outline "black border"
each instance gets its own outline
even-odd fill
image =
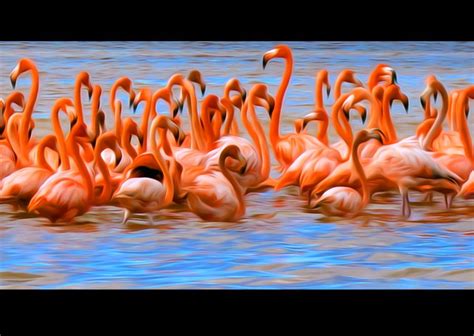
[[[88,335],[99,326],[108,329],[117,328],[123,332],[127,328],[134,330],[133,335],[138,335],[137,330],[143,328],[159,331],[169,327],[179,330],[190,328],[219,329],[223,335],[241,328],[253,331],[260,327],[267,332],[273,328],[282,331],[283,326],[289,326],[295,335],[297,330],[309,328],[314,335],[331,335],[335,333],[320,333],[324,329],[329,328],[338,333],[343,330],[352,334],[357,331],[376,332],[383,336],[388,331],[397,331],[406,336],[418,329],[417,335],[432,335],[442,331],[444,335],[472,335],[474,328],[472,317],[473,290],[329,290],[321,291],[299,290],[167,290],[2,290],[0,294],[1,309],[0,332],[3,336],[26,334],[24,329],[30,329],[35,335],[50,334],[56,331],[67,335],[75,331],[83,331]]]

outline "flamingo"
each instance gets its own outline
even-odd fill
[[[197,167],[192,171],[188,172],[193,176],[193,183],[183,188],[187,193],[187,203],[191,211],[204,220],[215,221],[236,221],[242,217],[245,213],[245,204],[241,188],[235,178],[229,171],[225,163],[226,159],[229,157],[240,162],[242,167],[241,170],[245,172],[246,166],[246,162],[239,149],[236,145],[228,145],[220,152],[219,159],[219,169],[213,167],[206,169],[202,167]]]
[[[147,166],[149,161],[157,169],[149,169],[141,170],[141,173],[153,172],[153,177],[133,175],[134,171],[131,169],[126,173],[127,177],[122,182],[112,197],[111,204],[118,206],[124,209],[124,214],[122,224],[126,224],[132,213],[146,213],[150,221],[153,222],[152,212],[159,210],[167,206],[173,201],[174,189],[173,181],[166,163],[156,143],[156,134],[159,127],[166,127],[166,119],[162,116],[156,116],[151,124],[150,135],[151,147],[153,156],[153,160],[148,159],[148,157],[144,156]]]
[[[355,217],[369,202],[369,193],[366,176],[358,154],[359,145],[364,142],[373,139],[382,142],[382,133],[379,129],[361,130],[356,136],[351,151],[351,158],[350,162],[356,172],[361,184],[361,191],[348,187],[338,186],[327,190],[319,197],[315,199],[311,199],[309,203],[310,208],[317,208],[324,214],[328,216]]]
[[[324,145],[319,140],[314,137],[304,133],[295,133],[282,136],[280,133],[280,123],[283,101],[284,96],[291,77],[293,65],[293,58],[291,50],[287,45],[278,45],[273,49],[265,53],[262,61],[264,70],[269,61],[276,58],[283,58],[285,61],[285,70],[278,90],[275,99],[275,105],[270,117],[270,140],[274,154],[280,165],[280,170],[286,170],[292,162],[308,148],[320,147]]]
[[[21,153],[18,158],[21,166],[28,166],[30,162],[29,152],[36,142],[31,140],[31,131],[30,127],[32,123],[32,116],[39,89],[39,74],[36,66],[34,62],[27,58],[21,58],[10,74],[10,81],[14,90],[19,76],[26,72],[31,72],[31,86],[28,98],[23,112],[19,130],[19,141]]]
[[[84,124],[77,123],[71,131],[67,144],[61,131],[56,133],[58,144],[59,153],[61,158],[61,166],[57,172],[49,177],[40,187],[36,194],[31,199],[28,206],[28,212],[47,218],[54,223],[58,221],[67,223],[71,221],[74,217],[82,215],[89,210],[94,201],[93,192],[93,181],[89,171],[79,152],[78,142],[81,136],[86,142],[88,139]],[[66,111],[68,106],[73,106],[72,100],[65,98],[61,98],[56,101],[53,107],[53,115],[58,113],[59,110]],[[71,155],[77,169],[70,169],[68,151]]]

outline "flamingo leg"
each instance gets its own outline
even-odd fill
[[[454,194],[450,193],[448,194],[444,194],[445,204],[445,205],[447,209],[451,208],[454,197]]]
[[[153,216],[151,213],[148,213],[147,216],[148,219],[150,224],[153,225],[154,225],[154,221]]]
[[[120,223],[123,225],[125,225],[130,217],[131,213],[130,210],[126,209],[124,209],[124,213],[122,222]]]
[[[402,196],[402,216],[407,218],[410,217],[411,213],[411,210],[409,202],[408,190],[404,188],[400,188],[400,192]]]
[[[424,202],[431,203],[433,198],[433,194],[432,192],[428,192],[425,197],[423,201]]]

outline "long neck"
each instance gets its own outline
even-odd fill
[[[437,115],[434,123],[423,142],[423,150],[431,150],[432,144],[434,140],[440,133],[442,129],[442,125],[446,116],[448,108],[448,96],[446,90],[439,90],[443,101],[442,106],[440,111]]]
[[[74,103],[76,111],[77,117],[79,123],[83,123],[84,122],[82,105],[81,92],[82,85],[80,82],[75,86],[74,99]]]
[[[339,76],[338,76],[334,85],[334,98],[335,102],[341,95],[342,87],[342,85],[344,81],[343,77]]]
[[[344,94],[343,96],[339,97],[339,99],[334,103],[331,116],[332,122],[335,129],[340,138],[345,142],[348,147],[348,151],[347,155],[344,159],[344,161],[349,160],[350,152],[352,144],[352,130],[349,122],[345,118],[342,113],[342,105],[347,97],[349,97],[349,94]],[[345,128],[341,124],[340,120],[344,120],[343,121]]]
[[[20,124],[20,134],[19,134],[22,153],[22,157],[26,159],[29,157],[28,153],[28,149],[29,139],[28,137],[30,124],[31,120],[39,89],[39,77],[38,72],[35,68],[31,68],[32,83],[29,95],[25,108],[23,112],[23,117]]]
[[[315,109],[324,108],[323,97],[323,77],[319,75],[318,75],[316,79],[315,96]]]
[[[240,186],[237,182],[235,178],[228,170],[225,164],[225,159],[229,156],[223,152],[220,157],[219,160],[219,166],[222,173],[225,176],[232,186],[234,193],[238,200],[239,207],[238,211],[240,214],[243,210],[244,206],[244,200]]]
[[[272,142],[272,146],[276,149],[276,145],[280,138],[280,133],[279,133],[281,114],[283,103],[284,96],[290,80],[292,72],[293,66],[293,60],[291,55],[284,59],[286,60],[284,73],[278,90],[275,99],[275,104],[270,123],[270,141]]]
[[[195,94],[195,90],[192,84],[186,82],[185,85],[188,92],[187,99],[188,97],[188,112],[190,113],[191,133],[191,148],[201,150],[205,150],[206,146],[203,135],[203,132],[197,110],[197,99]]]
[[[253,138],[255,143],[256,143],[262,165],[261,168],[261,176],[265,179],[269,177],[270,171],[270,156],[268,146],[265,135],[264,130],[256,114],[254,103],[250,102],[249,103],[248,111],[250,111],[253,122],[253,126],[256,130],[254,133],[255,138]]]
[[[382,121],[384,126],[384,130],[387,134],[388,140],[387,144],[394,143],[396,142],[398,138],[396,130],[391,117],[390,104],[390,100],[393,98],[388,94],[384,94],[383,100]],[[369,127],[372,128],[374,127]]]
[[[216,138],[215,135],[213,127],[210,121],[210,110],[205,101],[202,105],[201,112],[202,120],[201,118],[204,128],[204,133],[206,140],[206,150],[210,150],[211,147]]]
[[[131,143],[132,127],[133,126],[124,127],[121,144],[122,142],[122,148],[124,148],[128,155],[133,159],[137,156],[137,153],[135,149]],[[138,132],[134,132],[134,134],[138,136]]]
[[[121,135],[123,130],[122,128],[121,109],[121,104],[119,100],[115,100],[112,105],[113,106],[114,114],[114,126],[115,134],[118,139],[121,139]]]
[[[10,119],[7,125],[6,130],[6,138],[17,158],[17,165],[22,166],[24,161],[21,159],[22,155],[20,142],[18,141],[19,137],[19,125],[20,119],[19,121],[20,115],[15,113]]]
[[[37,147],[37,165],[42,168],[46,169],[52,172],[54,172],[54,170],[49,164],[45,158],[45,149],[48,148],[55,149],[55,145],[56,137],[52,134],[48,135],[44,138],[40,142]]]
[[[162,155],[161,155],[159,146],[156,143],[156,132],[158,127],[153,127],[150,132],[151,136],[151,145],[154,156],[163,173],[163,184],[166,190],[165,193],[164,204],[166,205],[171,203],[173,199],[174,193],[174,184],[167,165]]]
[[[109,201],[112,195],[111,178],[110,173],[107,167],[100,154],[104,148],[100,148],[98,147],[95,151],[95,161],[98,166],[103,178],[104,183],[103,188],[101,193],[96,201],[97,203],[102,204],[103,204]]]
[[[147,145],[148,141],[148,128],[150,117],[153,111],[152,112],[151,104],[151,96],[150,98],[146,97],[148,98],[145,101],[145,107],[141,125],[140,128],[141,133],[143,137],[143,145],[141,148],[140,153],[147,151],[148,147]]]
[[[76,164],[79,173],[82,177],[86,188],[87,195],[87,199],[93,201],[93,184],[91,176],[83,160],[80,155],[79,150],[78,144],[75,138],[73,136],[69,144],[69,149],[72,155],[73,159]]]
[[[53,129],[57,139],[58,146],[61,163],[61,168],[64,170],[69,170],[70,166],[69,157],[67,151],[67,147],[65,137],[63,132],[61,126],[59,119],[59,115],[60,109],[55,109],[51,115],[52,119]]]
[[[317,139],[321,141],[323,144],[328,145],[329,143],[327,132],[328,128],[328,120],[327,118],[323,120],[320,120],[318,128]]]
[[[362,193],[362,204],[365,206],[369,201],[369,193],[367,179],[364,170],[360,161],[359,156],[358,149],[359,151],[359,146],[362,142],[358,141],[358,139],[354,142],[352,150],[352,162],[353,166],[355,169],[360,180]]]
[[[224,125],[224,128],[223,135],[228,135],[230,134],[232,125],[236,122],[234,119],[234,106],[231,102],[231,101],[226,99],[222,101],[222,102],[226,109],[227,116],[226,117],[226,121]]]
[[[465,105],[469,103],[468,100],[468,91],[466,90],[460,93],[458,98],[456,102],[456,108],[454,112],[456,113],[456,124],[461,140],[463,144],[464,150],[466,156],[471,162],[474,168],[474,158],[472,140],[469,129],[467,121],[467,117],[465,113]],[[474,85],[470,88],[474,93]]]

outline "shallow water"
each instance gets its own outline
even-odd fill
[[[0,205],[0,287],[5,288],[474,288],[474,201],[455,200],[453,209],[445,210],[441,196],[437,195],[433,204],[422,203],[422,195],[412,194],[413,213],[409,221],[400,218],[400,199],[398,195],[377,196],[361,216],[351,221],[322,217],[319,213],[305,211],[305,201],[299,197],[296,188],[288,188],[280,192],[271,191],[247,195],[247,214],[241,222],[232,224],[202,222],[183,208],[167,209],[156,215],[155,225],[150,225],[145,216],[136,216],[125,226],[120,225],[121,210],[111,207],[95,208],[69,226],[50,225],[46,220],[26,216],[6,205]],[[247,89],[252,83],[266,82],[274,94],[279,83],[282,67],[279,61],[271,62],[264,72],[261,68],[261,55],[276,43],[262,42],[216,43],[170,42],[15,42],[0,42],[0,96],[5,97],[11,89],[8,77],[20,56],[33,58],[40,70],[40,95],[34,116],[36,124],[34,136],[43,136],[51,132],[49,113],[54,100],[63,96],[71,97],[75,74],[87,69],[93,81],[104,87],[102,106],[108,111],[108,90],[116,78],[125,74],[133,79],[135,87],[149,86],[155,89],[163,85],[171,74],[196,68],[202,71],[210,93],[222,93],[224,83],[231,77],[238,77]],[[436,74],[449,90],[464,87],[474,82],[474,43],[470,42],[362,42],[296,42],[292,42],[295,64],[293,76],[285,101],[281,132],[292,131],[292,120],[310,111],[313,103],[315,71],[326,67],[333,83],[338,72],[347,67],[355,70],[364,82],[371,68],[378,63],[387,63],[397,70],[399,85],[410,98],[410,111],[407,115],[396,102],[392,111],[399,137],[411,136],[422,117],[419,99],[427,75]],[[28,90],[30,80],[20,78],[17,89]],[[353,129],[362,128],[359,117],[354,114]],[[268,117],[258,112],[266,126]],[[474,129],[474,121],[471,113],[470,130]],[[123,115],[133,116],[126,107]],[[332,104],[332,97],[325,103]]]

